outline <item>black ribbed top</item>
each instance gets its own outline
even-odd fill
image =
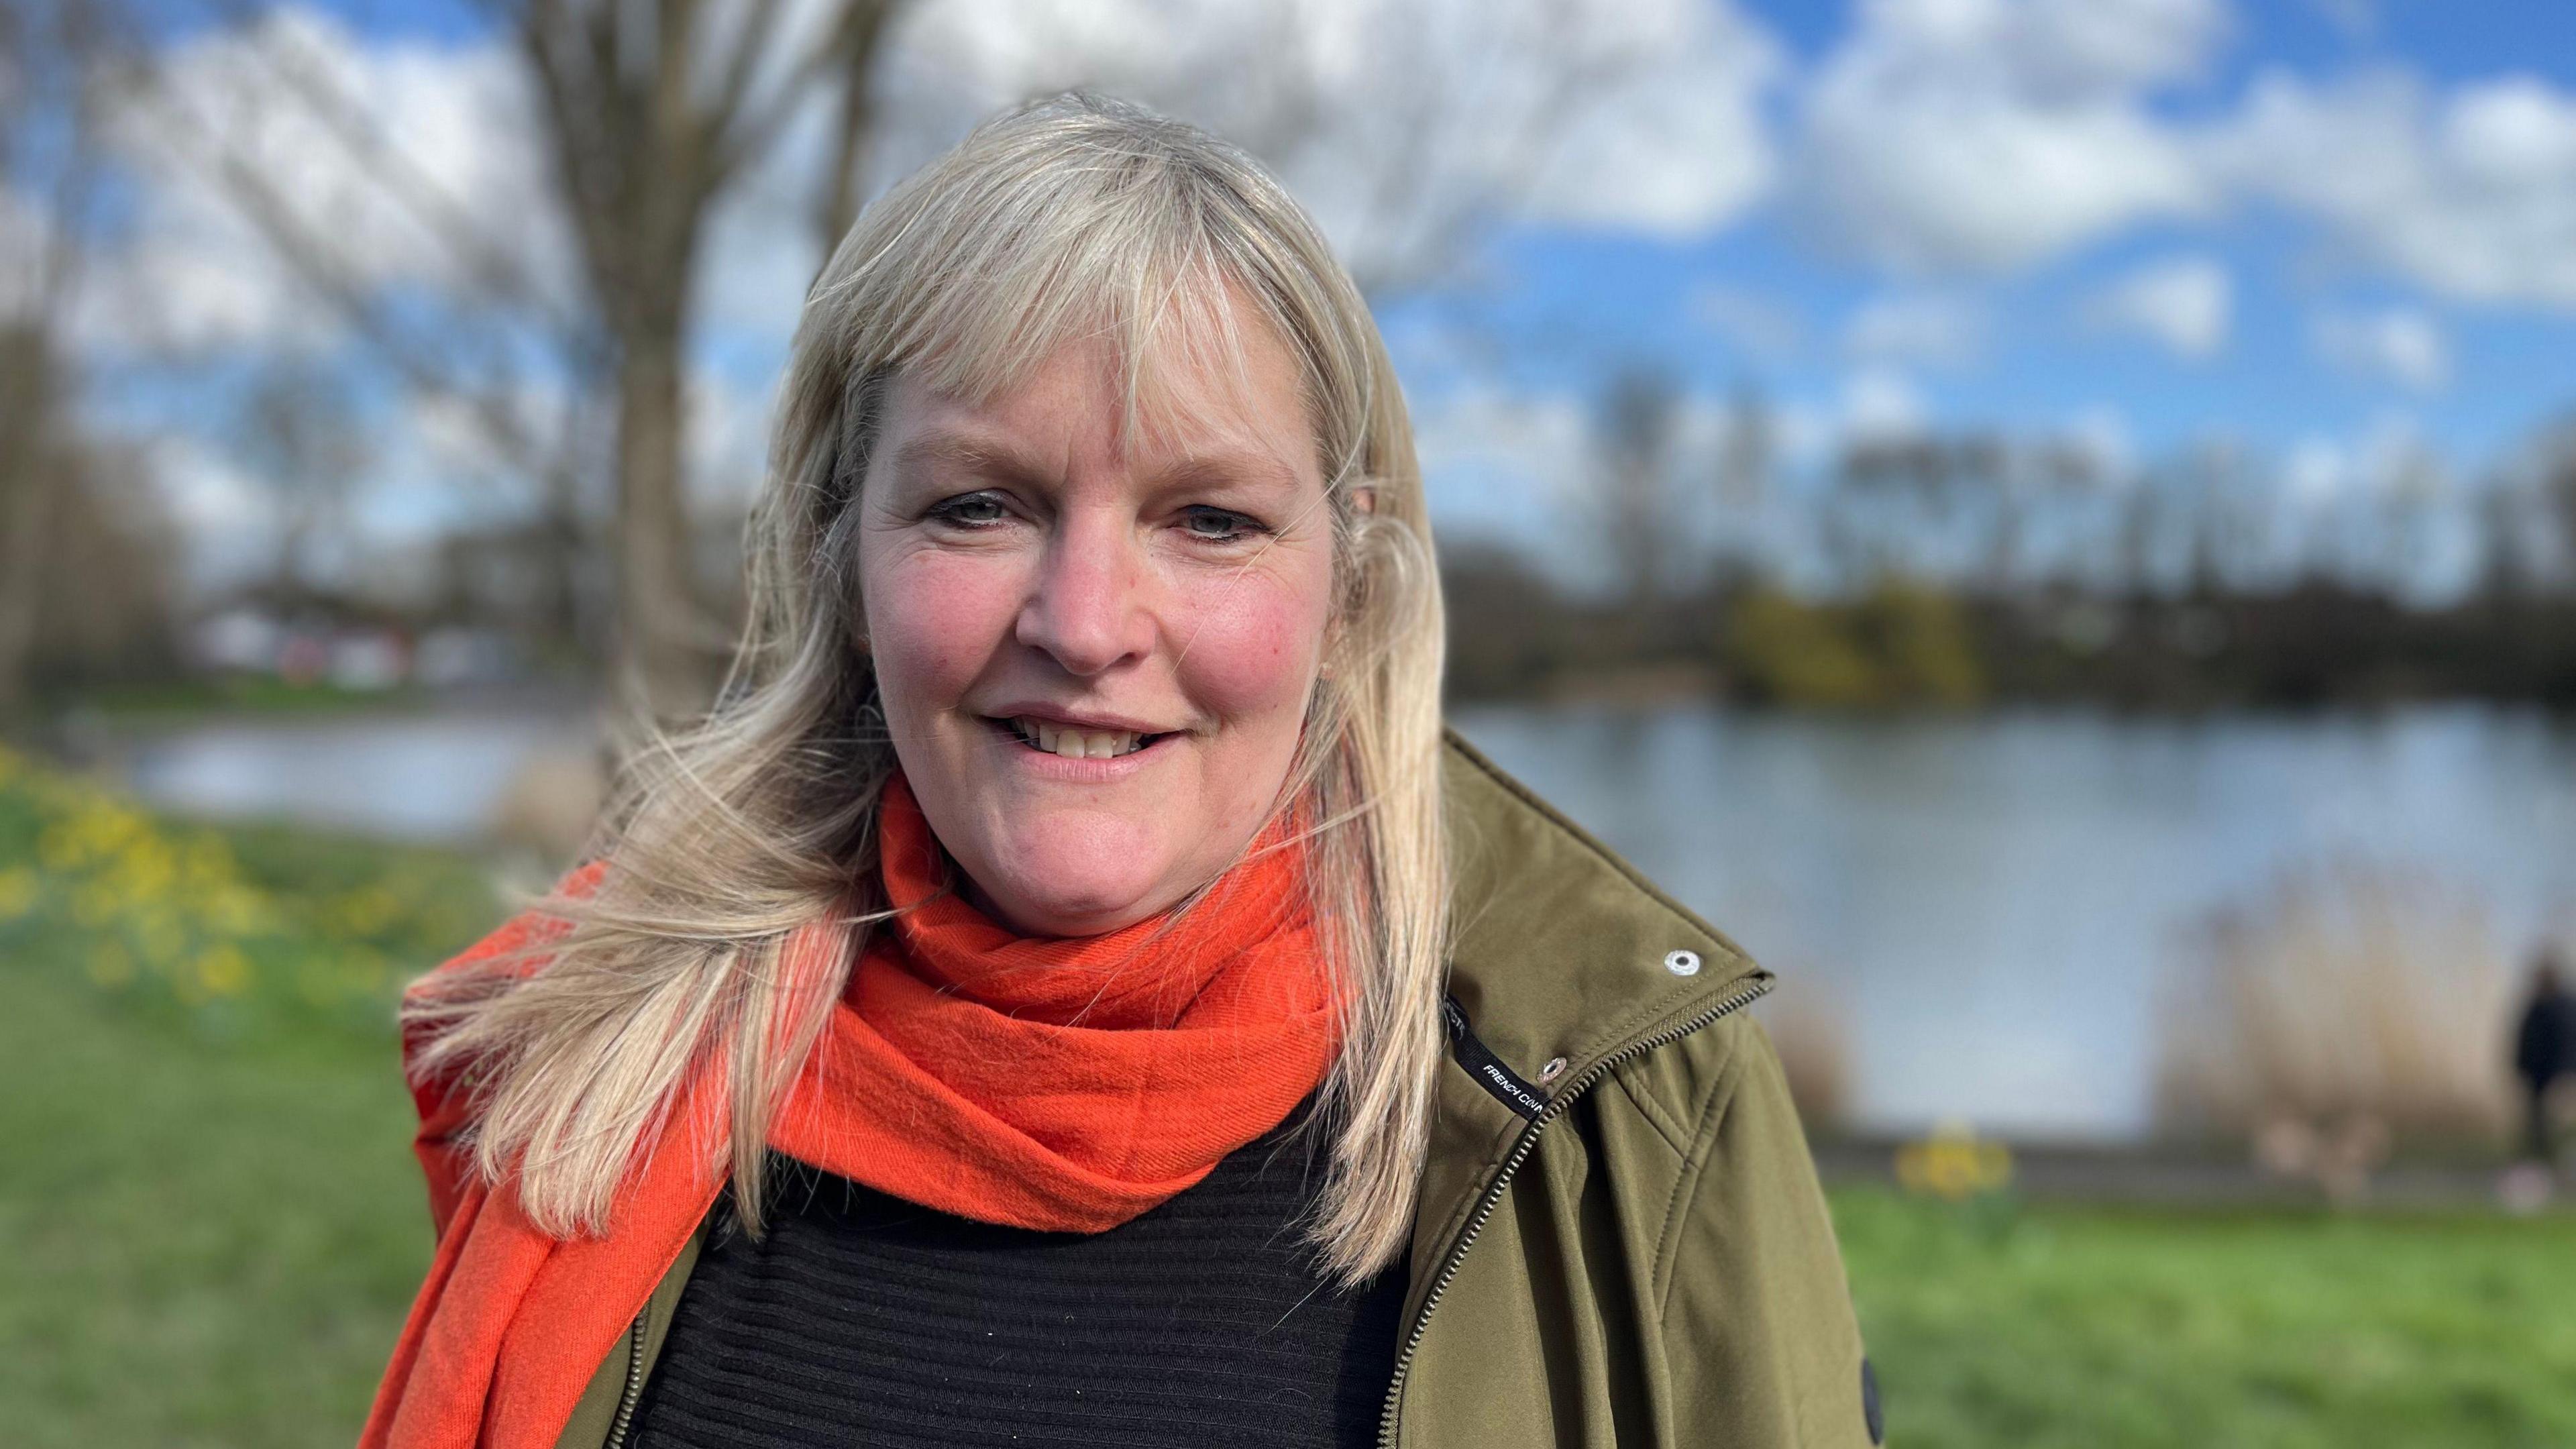
[[[1202,1182],[1122,1226],[1097,1234],[1049,1233],[982,1224],[918,1206],[780,1158],[778,1209],[760,1243],[717,1223],[693,1270],[628,1441],[634,1449],[991,1446],[1301,1446],[1370,1446],[1392,1372],[1406,1274],[1400,1264],[1348,1295],[1327,1287],[1296,1227],[1322,1182],[1319,1137],[1289,1139],[1312,1099],[1278,1128],[1222,1160]]]

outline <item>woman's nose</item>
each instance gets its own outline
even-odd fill
[[[1048,652],[1068,673],[1091,676],[1150,652],[1155,629],[1149,602],[1150,574],[1130,530],[1111,518],[1067,516],[1050,541],[1035,585],[1017,617],[1015,635],[1020,644]]]

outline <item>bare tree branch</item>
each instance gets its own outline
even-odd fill
[[[876,119],[873,85],[868,74],[895,6],[887,0],[870,0],[858,7],[866,16],[866,24],[848,37],[848,47],[839,68],[843,78],[821,199],[816,210],[819,260],[826,261],[855,220],[863,182],[858,168]]]
[[[773,43],[779,10],[776,0],[751,0],[736,30],[733,50],[713,101],[706,113],[720,131],[740,112],[749,88],[759,71],[759,61]]]
[[[529,310],[554,332],[579,343],[586,329],[527,269],[522,259],[476,220],[465,205],[404,147],[393,140],[329,69],[310,44],[289,27],[280,27],[247,51],[357,163],[356,172],[372,181],[457,260],[469,281],[490,295]],[[254,24],[260,11],[250,0],[225,0],[225,7],[245,30]]]
[[[195,165],[224,184],[228,196],[303,283],[314,290],[411,387],[426,395],[463,402],[470,408],[491,442],[515,463],[533,469],[548,450],[500,396],[453,377],[431,360],[442,354],[436,345],[405,334],[376,304],[371,289],[353,273],[340,249],[306,227],[277,181],[220,136],[219,129],[169,109],[165,91],[146,86],[135,92],[163,110],[167,140],[194,155]]]
[[[799,108],[811,100],[816,86],[840,77],[846,85],[863,89],[867,83],[866,68],[897,0],[852,0],[841,8],[836,21],[795,66],[764,104],[727,118],[717,146],[717,172],[729,174],[766,150]]]

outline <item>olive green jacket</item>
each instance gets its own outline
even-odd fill
[[[1451,974],[1450,1047],[1415,1218],[1403,1332],[1380,1442],[1409,1449],[1863,1446],[1876,1442],[1877,1407],[1824,1200],[1775,1053],[1760,1026],[1742,1012],[1771,982],[1740,950],[1453,735],[1445,759],[1458,915]],[[560,1443],[585,1449],[617,1445],[695,1260],[694,1243],[671,1268],[626,1339],[603,1363]]]

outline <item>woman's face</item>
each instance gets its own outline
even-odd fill
[[[1111,350],[1073,345],[1044,361],[1020,390],[979,408],[899,377],[892,386],[860,500],[860,570],[868,643],[897,756],[931,826],[991,912],[1024,934],[1092,935],[1162,912],[1224,868],[1262,825],[1288,773],[1321,659],[1333,593],[1331,517],[1292,357],[1266,327],[1245,327],[1240,369],[1164,368],[1168,425],[1121,437],[1122,387]]]

